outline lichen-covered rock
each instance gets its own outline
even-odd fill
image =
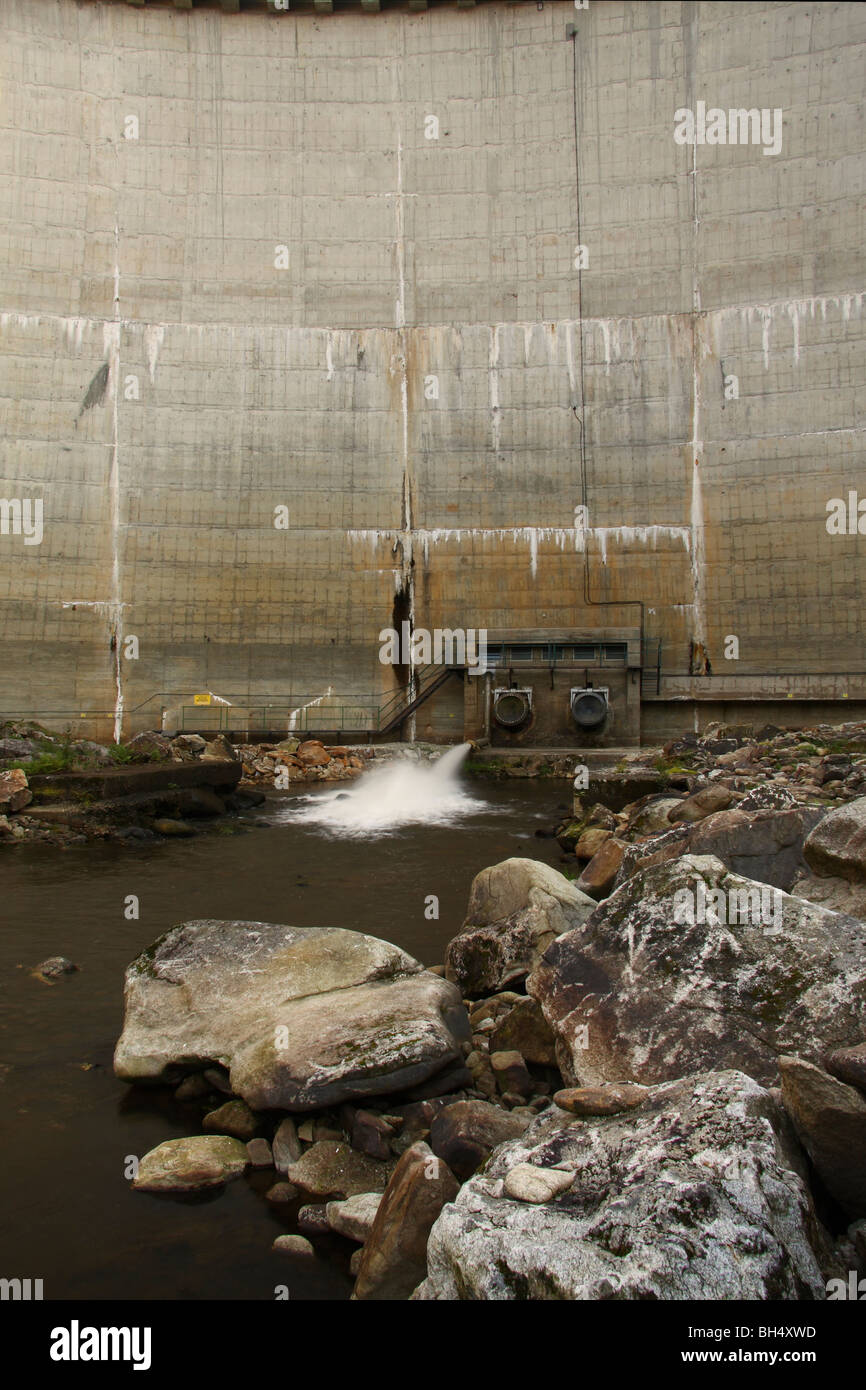
[[[628,814],[628,830],[632,835],[645,836],[666,830],[670,827],[669,815],[685,799],[681,796],[651,795],[640,800],[631,807],[624,807],[624,814]]]
[[[174,928],[134,961],[126,972],[124,1029],[115,1052],[115,1073],[126,1081],[168,1081],[215,1061],[230,1069],[231,1089],[254,1109],[314,1110],[348,1099],[405,1090],[462,1060],[461,1042],[469,1036],[468,1017],[455,986],[430,973],[398,947],[360,933],[335,929],[299,929],[282,925],[233,921],[193,921]]]
[[[144,1155],[140,1162],[137,1176],[131,1185],[137,1190],[184,1192],[219,1186],[242,1175],[248,1164],[249,1158],[244,1143],[232,1137],[223,1135],[202,1135],[166,1141]]]
[[[783,810],[798,807],[800,803],[787,786],[778,783],[764,785],[752,788],[738,803],[738,808],[748,812],[759,810]],[[819,810],[819,815],[824,813]]]
[[[627,846],[613,886],[615,890],[636,873],[660,863],[681,857],[688,849],[689,838],[693,827],[689,824],[684,823]]]
[[[14,737],[0,737],[0,760],[10,760],[14,759],[29,760],[37,757],[39,752],[39,743],[33,739]]]
[[[804,847],[805,860],[817,875],[838,877],[853,882],[866,882],[866,797],[861,797],[829,812],[810,833]]]
[[[572,1120],[559,1111],[545,1112],[523,1136],[500,1147],[438,1217],[428,1241],[428,1276],[413,1297],[426,1300],[807,1300],[825,1297],[821,1262],[826,1252],[781,1108],[768,1092],[742,1073],[729,1071],[686,1078],[651,1089],[641,1107],[612,1117]],[[553,1174],[573,1175],[568,1189],[537,1204],[508,1197],[508,1176],[525,1163]]]
[[[552,867],[533,859],[513,858],[482,870],[472,882],[466,919],[459,934],[448,945],[445,961],[447,979],[458,983],[466,995],[490,994],[526,977],[554,937],[582,923],[594,908],[594,902]]]
[[[149,761],[166,761],[171,759],[171,739],[162,734],[154,731],[147,731],[137,734],[127,741],[126,747],[136,758]]]
[[[636,874],[598,906],[584,926],[554,941],[526,984],[556,1034],[560,1069],[567,1085],[593,1085],[611,1081],[659,1082],[708,1068],[735,1067],[769,1085],[777,1079],[777,1056],[790,1052],[818,1062],[825,1051],[852,1044],[866,1033],[866,923],[836,914],[729,873],[717,859],[687,855]],[[694,903],[693,922],[679,908],[686,899]]]

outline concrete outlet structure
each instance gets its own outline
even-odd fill
[[[120,738],[170,720],[182,726],[366,730],[449,741],[487,729],[493,742],[594,746],[645,741],[721,719],[799,723],[866,712],[861,588],[866,544],[864,234],[866,6],[843,3],[593,0],[585,7],[531,0],[207,4],[196,0],[4,0],[0,35],[1,207],[5,253],[0,280],[0,381],[5,425],[0,501],[0,718],[27,716],[97,738]],[[382,630],[484,630],[500,651],[492,676],[455,678],[381,660]]]

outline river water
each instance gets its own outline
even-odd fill
[[[0,872],[0,1111],[2,1115],[3,1210],[0,1219],[0,1277],[43,1278],[45,1299],[273,1299],[275,1285],[288,1285],[291,1299],[347,1299],[352,1287],[347,1264],[353,1247],[336,1237],[318,1246],[316,1260],[295,1260],[269,1252],[273,1237],[292,1227],[263,1200],[274,1172],[249,1175],[205,1199],[163,1197],[132,1191],[123,1173],[127,1155],[140,1156],[165,1139],[199,1132],[199,1109],[176,1103],[167,1089],[132,1089],[114,1080],[110,1062],[122,1021],[122,980],[127,963],[170,926],[190,918],[232,918],[356,929],[396,942],[428,966],[442,961],[445,945],[461,926],[471,879],[482,867],[521,854],[558,865],[561,852],[554,840],[534,837],[535,828],[550,828],[571,805],[568,781],[464,782],[460,802],[432,813],[432,822],[377,828],[344,823],[351,798],[366,778],[353,785],[348,802],[332,787],[276,795],[256,815],[261,824],[245,833],[125,846],[91,844],[62,851],[40,845],[4,850]],[[49,984],[32,976],[32,967],[49,955],[68,955],[81,971]],[[139,919],[123,915],[129,894],[139,898]],[[424,915],[429,895],[439,897],[438,921]]]

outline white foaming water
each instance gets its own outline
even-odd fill
[[[466,742],[450,750],[433,763],[419,763],[404,757],[366,773],[352,784],[339,783],[333,792],[302,796],[278,815],[280,820],[316,824],[355,838],[372,837],[389,833],[412,824],[450,825],[467,815],[488,809],[487,804],[468,795],[459,784],[459,771],[470,745]]]

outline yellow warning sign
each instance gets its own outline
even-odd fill
[[[201,693],[194,694],[194,705],[210,705],[211,701],[211,696],[209,692]]]

